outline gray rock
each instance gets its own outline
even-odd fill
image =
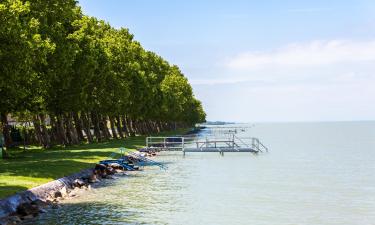
[[[116,163],[110,163],[109,166],[114,169],[116,170],[117,169],[122,169],[123,168],[120,164]]]
[[[75,179],[73,183],[73,186],[77,187],[81,187],[85,185],[86,183],[81,179]]]
[[[49,206],[49,202],[48,200],[44,201],[43,201],[39,199],[36,200],[31,203],[34,204],[38,205],[38,207],[42,208],[40,207],[44,208]]]
[[[72,198],[74,197],[77,197],[79,195],[72,193],[68,196]]]
[[[13,224],[17,224],[22,222],[22,220],[17,216],[10,216],[7,220],[7,222],[3,223],[0,224],[6,224],[8,225]]]
[[[92,174],[88,180],[89,183],[94,183],[98,182],[98,180],[96,174]]]
[[[38,205],[34,203],[35,204],[31,203],[27,202],[27,203],[20,204],[17,208],[17,214],[18,214],[24,217],[24,216],[31,215],[35,215],[39,214],[39,209]]]
[[[39,209],[39,213],[46,213],[47,211],[45,209],[41,208]]]
[[[69,192],[65,186],[60,190],[60,191],[63,197],[67,196]]]
[[[94,170],[100,172],[98,171],[102,172],[105,171],[107,167],[103,164],[96,164],[95,168],[94,169]]]
[[[56,191],[54,194],[54,198],[62,198],[63,196],[61,192],[62,191]]]
[[[1,218],[0,221],[0,225],[8,225],[9,223],[10,222],[6,219],[8,218]]]
[[[69,192],[69,188],[75,188],[74,181],[77,181],[80,186],[88,184],[83,181],[89,178],[92,173],[93,173],[93,169],[85,169],[80,172],[55,180],[31,189],[27,190],[6,198],[0,200],[0,224],[7,224],[8,218],[14,215],[19,211],[25,214],[30,213],[26,211],[35,211],[35,213],[39,213],[39,208],[45,208],[45,204],[48,206],[54,202],[55,202],[55,193],[59,191],[61,193],[56,196],[62,196]],[[23,203],[28,203],[30,207],[26,207]],[[39,199],[42,201],[35,201]],[[65,186],[65,190],[63,189]]]
[[[30,214],[30,215],[23,216],[22,219],[23,220],[31,219],[35,217],[36,216],[38,216],[34,214]]]

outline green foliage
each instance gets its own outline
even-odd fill
[[[33,99],[32,95],[33,87],[37,85],[38,81],[37,71],[35,69],[35,62],[46,63],[46,58],[48,53],[53,52],[55,45],[47,38],[43,38],[40,32],[40,22],[31,15],[30,3],[17,0],[8,0],[0,3],[0,60],[1,64],[0,69],[0,112],[8,112],[19,111],[27,109],[30,102],[38,98]]]
[[[170,128],[174,125],[189,126],[206,119],[201,103],[195,99],[190,84],[177,66],[172,66],[160,56],[144,49],[125,28],[115,29],[105,22],[92,17],[83,15],[75,0],[35,0],[31,1],[21,0],[3,0],[0,5],[0,110],[3,126],[6,122],[6,115],[27,115],[33,122],[38,141],[48,147],[51,137],[59,139],[59,143],[77,143],[76,137],[82,131],[83,119],[86,119],[86,131],[90,130],[92,125],[96,126],[96,139],[101,140],[101,134],[108,137],[106,121],[110,118],[112,128],[116,127],[129,133],[143,133]],[[46,118],[51,118],[53,135],[47,129]]]

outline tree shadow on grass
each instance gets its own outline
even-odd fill
[[[1,182],[0,185],[0,193],[1,193],[0,197],[3,196],[9,196],[15,193],[21,192],[27,190],[28,188],[24,186],[18,185],[8,185],[4,183]]]
[[[65,176],[78,171],[92,167],[100,160],[108,156],[108,152],[92,151],[88,152],[82,151],[84,152],[70,152],[69,154],[59,153],[48,153],[44,154],[39,157],[36,156],[23,158],[18,159],[6,160],[1,161],[0,166],[0,180],[2,175],[6,174],[9,176],[21,176],[43,178],[50,178],[55,179],[60,177]],[[96,162],[95,159],[99,159]]]
[[[118,139],[100,142],[96,143],[92,143],[88,144],[88,143],[83,144],[64,147],[60,146],[52,149],[50,150],[84,150],[105,149],[110,149],[123,147],[131,149],[137,149],[145,145],[145,137],[138,136],[140,137],[134,137],[127,139]]]
[[[137,149],[141,147],[145,146],[146,138],[146,136],[141,135],[143,136],[136,136],[120,139],[113,139],[111,140],[98,143],[85,144],[72,146],[65,148],[66,149],[74,150],[75,149],[93,149],[114,148],[118,148],[123,147],[131,149]],[[174,136],[177,134],[183,134],[187,133],[189,129],[179,129],[175,131],[160,132],[162,133],[151,135],[152,136]]]
[[[3,184],[3,188],[7,192],[0,190],[0,198],[29,188],[40,185],[49,181],[75,173],[87,168],[91,168],[101,160],[108,158],[111,153],[117,152],[117,148],[125,146],[123,140],[113,140],[106,142],[80,145],[76,146],[71,146],[64,148],[59,147],[47,150],[35,149],[31,151],[22,151],[16,148],[11,157],[12,158],[0,160],[0,180]],[[134,148],[133,144],[142,144],[142,138],[138,137],[127,143],[127,148]],[[19,188],[14,188],[13,192],[10,190],[13,185],[19,185]]]
[[[108,157],[109,153],[108,151],[97,151],[93,150],[77,151],[48,151],[37,153],[26,153],[20,157],[18,157],[0,161],[0,181],[1,185],[0,192],[0,198],[8,196],[9,194],[13,194],[22,190],[37,186],[52,180],[76,173],[84,169],[91,168],[99,161]],[[13,191],[11,191],[13,185],[19,186],[19,188],[13,188]]]

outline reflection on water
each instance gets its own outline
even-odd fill
[[[224,157],[214,153],[189,153],[183,158],[181,153],[164,153],[156,159],[168,163],[169,170],[165,171],[154,168],[148,168],[131,176],[115,180],[107,180],[102,187],[88,192],[83,196],[65,201],[62,207],[45,214],[30,222],[32,224],[270,224],[274,225],[311,224],[375,224],[375,122],[354,122],[352,123],[313,123],[257,124],[245,135],[258,136],[270,149],[270,153],[255,155],[248,153],[226,153]]]

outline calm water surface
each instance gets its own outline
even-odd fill
[[[270,148],[270,152],[256,156],[249,153],[226,153],[223,158],[217,153],[188,153],[184,159],[181,153],[165,153],[155,159],[167,163],[169,168],[166,172],[155,168],[148,168],[142,172],[137,172],[125,178],[106,181],[103,187],[90,191],[81,197],[65,201],[63,206],[39,217],[31,224],[241,224],[294,225],[298,224],[315,225],[366,225],[375,224],[375,122],[333,122],[331,123],[299,123],[255,124],[246,135],[257,136]]]

